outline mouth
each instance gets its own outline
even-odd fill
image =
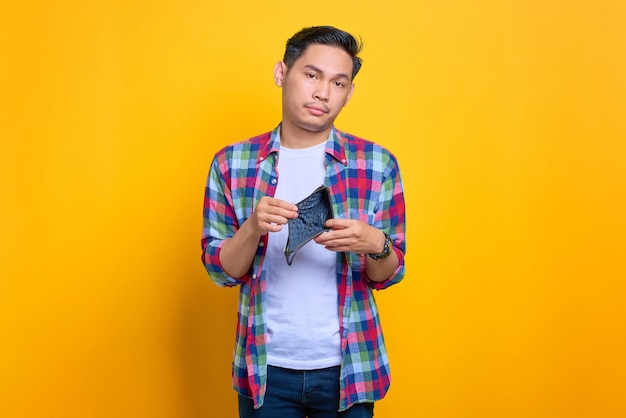
[[[305,107],[314,115],[319,116],[328,113],[329,111],[325,106],[313,105],[306,105]]]

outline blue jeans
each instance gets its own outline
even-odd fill
[[[239,418],[373,418],[374,403],[359,403],[354,405],[346,411],[338,412],[339,402],[340,366],[315,370],[294,370],[268,366],[267,379],[267,388],[263,406],[255,411],[252,399],[239,395]]]

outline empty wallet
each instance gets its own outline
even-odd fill
[[[328,186],[322,185],[308,196],[296,204],[298,208],[298,218],[288,220],[288,237],[284,252],[288,266],[291,265],[296,252],[299,249],[312,239],[324,232],[331,229],[324,227],[324,223],[329,219],[334,218],[330,197],[330,192]]]

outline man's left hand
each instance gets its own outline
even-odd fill
[[[360,220],[335,218],[327,221],[324,226],[332,230],[324,233],[316,237],[314,241],[329,250],[339,252],[351,252],[360,254],[375,253],[379,253],[383,251],[385,239],[383,232]]]

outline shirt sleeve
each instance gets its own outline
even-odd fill
[[[388,159],[379,195],[379,208],[375,215],[375,223],[381,230],[389,235],[393,243],[393,249],[398,257],[399,265],[391,276],[387,279],[381,282],[376,282],[366,278],[369,286],[374,289],[381,290],[400,282],[404,277],[405,273],[406,233],[405,202],[403,184],[399,167],[396,158],[390,153]]]
[[[220,287],[235,286],[245,281],[245,276],[241,279],[232,278],[225,272],[220,262],[219,256],[223,243],[234,235],[239,226],[233,205],[230,189],[224,175],[223,167],[228,167],[225,158],[225,152],[221,151],[214,158],[209,173],[205,188],[203,211],[203,225],[201,245],[202,249],[202,261],[212,281]]]

